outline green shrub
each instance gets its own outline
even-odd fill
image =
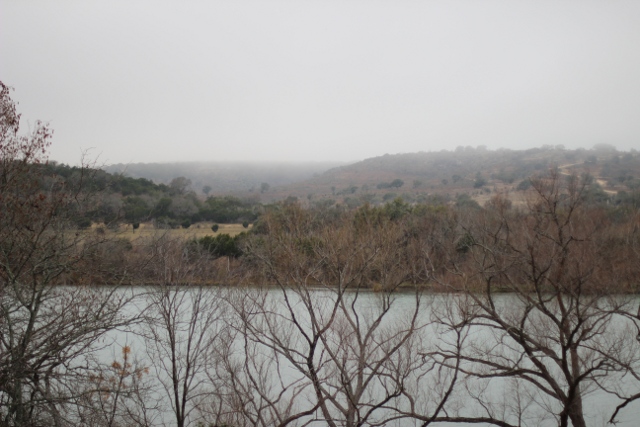
[[[92,223],[90,219],[85,217],[81,217],[76,221],[76,225],[78,229],[86,229],[90,227]]]
[[[238,244],[239,240],[243,234],[242,233],[232,238],[229,234],[220,234],[216,236],[206,236],[196,240],[196,244],[214,256],[218,257],[227,256],[236,258],[243,254]]]
[[[516,188],[516,190],[520,191],[524,191],[530,188],[531,186],[531,180],[529,179],[524,179],[526,180],[521,181]]]

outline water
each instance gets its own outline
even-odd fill
[[[269,396],[271,407],[280,409],[263,412],[266,426],[285,413],[290,405],[300,410],[311,409],[314,395],[308,375],[307,359],[314,361],[319,379],[336,400],[328,410],[337,420],[350,416],[339,408],[347,406],[348,396],[339,390],[345,382],[353,387],[352,394],[360,403],[360,416],[372,410],[369,420],[391,426],[421,426],[421,421],[404,418],[394,419],[394,411],[384,406],[393,406],[409,412],[413,403],[415,412],[431,415],[438,397],[451,379],[450,374],[429,364],[426,355],[436,350],[450,349],[457,336],[442,325],[434,322],[435,317],[445,317],[457,296],[401,293],[386,298],[383,294],[370,292],[347,293],[338,305],[334,290],[319,290],[298,292],[269,289],[194,288],[169,290],[164,299],[142,290],[130,313],[143,312],[155,318],[172,313],[177,335],[175,349],[179,377],[186,376],[186,362],[190,361],[193,374],[191,394],[201,396],[190,402],[191,411],[187,419],[194,425],[200,421],[214,422],[215,403],[232,401],[229,383],[235,381],[237,388],[243,390],[245,407],[265,405],[268,399],[261,399],[257,389]],[[457,384],[447,407],[449,414],[472,415],[479,413],[478,404],[468,397],[470,393],[481,393],[492,398],[492,410],[506,415],[517,425],[516,412],[524,413],[521,424],[532,426],[557,425],[557,421],[548,416],[548,409],[557,407],[556,403],[525,382],[495,379],[486,382],[470,381]],[[166,393],[172,390],[169,380],[171,352],[153,343],[171,341],[158,324],[153,337],[148,326],[140,322],[129,331],[113,332],[113,348],[102,356],[108,361],[117,356],[119,346],[128,345],[133,349],[140,366],[150,366],[148,378],[155,386],[150,396],[160,402],[155,422],[172,426],[172,404]],[[604,426],[619,399],[593,387],[585,392],[584,407],[588,426]],[[394,398],[378,409],[372,409],[396,383],[392,376],[403,373],[404,386],[414,401],[401,396]],[[635,426],[640,418],[640,401],[624,409],[618,417],[618,426]],[[476,327],[468,330],[467,341],[489,346],[497,336],[489,330]],[[326,421],[312,421],[322,418],[320,409],[301,419],[312,425],[326,425]],[[634,380],[619,376],[616,380],[620,390],[634,386]],[[503,295],[500,300],[504,307],[517,306],[518,302],[512,295]],[[165,309],[147,309],[151,299]],[[316,351],[312,354],[310,343],[314,337],[322,337],[315,344]],[[435,425],[463,426],[463,423],[440,423]]]

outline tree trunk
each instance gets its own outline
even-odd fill
[[[573,395],[568,404],[567,411],[573,427],[586,427],[583,410],[582,393],[580,383],[575,385],[575,389]],[[576,348],[571,348],[570,351],[572,375],[574,380],[580,376],[580,359]]]

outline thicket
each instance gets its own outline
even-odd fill
[[[235,236],[231,236],[223,233],[215,236],[206,236],[192,242],[192,244],[211,254],[213,257],[230,257],[237,258],[242,255],[241,245],[241,241],[246,237],[246,233],[241,233]]]
[[[93,204],[76,217],[76,223],[79,228],[85,228],[94,223],[116,224],[122,222],[133,224],[152,221],[160,228],[164,227],[175,228],[202,221],[209,221],[220,223],[254,222],[261,211],[261,205],[255,200],[244,200],[230,196],[216,197],[212,196],[203,201],[193,192],[188,190],[188,180],[180,177],[173,181],[181,179],[185,181],[184,185],[172,185],[156,184],[147,179],[127,177],[121,174],[113,174],[85,165],[81,167],[74,167],[53,162],[47,162],[42,164],[32,164],[28,166],[38,178],[40,188],[44,191],[56,182],[63,182],[67,185],[82,186],[83,191],[96,195]]]

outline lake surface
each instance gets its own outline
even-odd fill
[[[276,289],[251,289],[209,288],[202,290],[173,290],[168,294],[167,307],[176,313],[179,348],[177,354],[182,363],[186,360],[187,337],[191,332],[212,339],[218,355],[235,353],[238,363],[256,362],[268,371],[262,372],[265,389],[283,393],[283,400],[290,399],[304,408],[312,394],[310,387],[282,391],[277,388],[307,380],[300,370],[300,357],[305,356],[303,333],[312,333],[317,326],[327,324],[335,307],[335,293],[325,290],[299,294],[292,291],[285,293]],[[337,359],[353,366],[362,349],[356,349],[354,343],[358,341],[351,322],[356,319],[361,332],[368,332],[377,318],[381,321],[372,335],[378,334],[378,339],[370,340],[369,345],[380,344],[385,336],[395,340],[393,332],[406,330],[408,323],[413,327],[411,346],[405,354],[396,358],[397,363],[419,363],[420,355],[432,350],[442,343],[451,341],[451,333],[433,322],[435,314],[441,314],[455,296],[447,295],[423,295],[419,298],[410,292],[397,294],[387,300],[372,291],[345,296],[346,305],[336,310],[338,319],[322,344],[323,354],[314,360],[325,368],[326,381],[334,381],[339,370],[334,366]],[[151,367],[149,379],[155,382],[154,397],[161,401],[162,410],[158,420],[164,420],[165,425],[172,425],[171,403],[160,382],[168,380],[161,364],[168,364],[169,356],[151,348],[148,329],[141,323],[129,330],[111,333],[114,345],[100,356],[107,362],[118,357],[120,347],[126,345],[131,347],[140,365]],[[507,381],[495,379],[483,384],[486,394],[493,396],[496,410],[512,411],[514,394],[522,393],[521,402],[527,399],[554,407],[554,401],[532,394],[540,391],[519,384],[516,388]],[[584,407],[588,426],[604,426],[617,402],[616,396],[594,389],[585,391]],[[436,392],[434,373],[427,373],[426,368],[410,375],[408,381],[418,390],[424,386],[424,396],[417,390],[415,396],[424,408],[430,407],[429,395]],[[449,407],[463,414],[473,414],[474,402],[464,397],[469,390],[466,385],[457,389]],[[637,426],[640,419],[640,402],[633,402],[618,415],[618,426],[628,427]],[[195,299],[201,300],[200,310],[218,310],[205,326],[190,325]],[[143,312],[157,317],[148,307],[152,294],[149,288],[140,289],[134,305],[130,306],[131,313]],[[211,390],[212,376],[220,375],[221,365],[207,372],[203,370],[193,378],[201,382],[199,390]],[[289,349],[300,347],[300,354],[286,354],[272,350],[273,343],[287,341]],[[554,419],[522,419],[522,425],[537,426],[558,425]],[[423,424],[417,420],[401,419],[384,423],[390,426],[416,426]],[[376,384],[366,391],[364,401],[374,402],[382,387]],[[506,306],[519,304],[513,296],[503,294],[502,301]],[[372,419],[384,420],[389,413],[382,409],[377,411]],[[354,346],[351,350],[328,358],[327,353],[339,352],[341,347]],[[485,336],[489,340],[490,331],[475,330],[476,338]],[[472,424],[439,423],[431,425],[458,427]],[[194,426],[200,415],[194,412],[190,419]],[[539,407],[526,413],[531,416],[542,411]],[[625,378],[620,377],[615,380],[624,388]],[[366,354],[374,360],[377,353],[372,350]],[[322,421],[312,422],[308,425],[327,425]],[[205,321],[201,315],[195,323]]]

